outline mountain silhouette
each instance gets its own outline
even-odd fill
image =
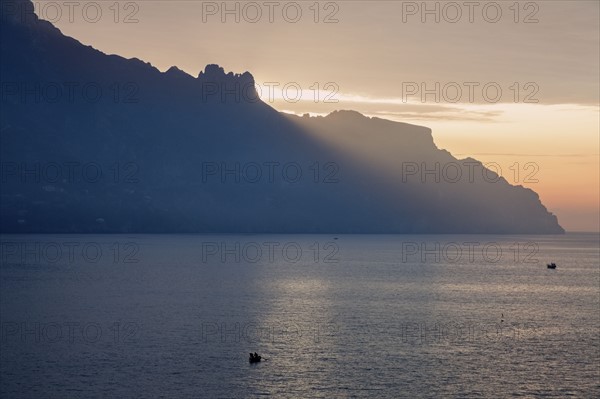
[[[259,99],[251,73],[229,74],[217,65],[209,65],[196,78],[174,67],[163,73],[146,62],[103,53],[62,34],[53,24],[36,18],[30,1],[18,0],[3,8],[1,34],[1,77],[2,83],[0,149],[2,172],[0,199],[0,230],[6,233],[76,233],[99,232],[174,233],[178,232],[305,233],[564,233],[555,216],[548,212],[534,191],[508,183],[474,159],[458,160],[448,152],[437,148],[429,128],[364,116],[354,111],[338,111],[324,117],[296,116],[278,112]],[[460,178],[456,177],[456,165],[463,167]]]

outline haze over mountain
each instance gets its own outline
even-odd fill
[[[337,111],[325,117],[301,117],[280,113],[258,99],[251,73],[229,74],[217,65],[209,65],[196,79],[174,67],[163,73],[143,61],[107,55],[66,36],[48,22],[37,19],[30,1],[20,0],[3,9],[1,33],[1,130],[2,186],[0,194],[0,229],[4,232],[112,232],[375,233],[564,233],[555,216],[548,212],[534,191],[510,184],[473,159],[459,160],[435,146],[430,128],[366,117],[353,111]]]

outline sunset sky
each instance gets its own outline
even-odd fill
[[[464,2],[428,2],[424,11],[421,2],[384,1],[288,2],[226,2],[229,13],[223,13],[223,2],[181,1],[154,1],[120,2],[116,8],[113,1],[98,1],[102,14],[96,17],[96,6],[85,8],[85,1],[70,14],[62,2],[35,1],[37,15],[54,23],[62,32],[104,52],[145,60],[163,71],[174,65],[196,77],[206,64],[220,64],[226,71],[251,72],[262,89],[262,98],[278,110],[294,113],[326,114],[337,109],[354,109],[364,114],[432,127],[436,144],[459,158],[471,157],[501,165],[503,175],[511,184],[522,184],[535,190],[567,231],[599,231],[600,137],[599,114],[600,6],[598,1],[474,2],[468,8]],[[280,89],[287,84],[302,88],[302,98],[294,103],[295,88],[285,93]],[[271,99],[266,88],[269,82],[278,82]],[[50,3],[62,5],[60,16]],[[422,87],[431,91],[423,97]],[[499,87],[503,96],[495,96]]]

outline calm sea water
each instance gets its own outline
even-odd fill
[[[454,397],[571,397],[591,398],[600,396],[600,259],[598,234],[570,234],[563,236],[491,236],[299,235],[261,236],[146,235],[2,236],[0,278],[1,360],[0,397],[4,398],[153,397],[184,398],[326,398],[375,397],[379,398]],[[248,352],[257,352],[267,359],[259,364],[248,364]],[[545,268],[550,260],[558,264],[556,271]]]

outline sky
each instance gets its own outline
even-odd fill
[[[322,115],[338,109],[351,109],[372,116],[432,127],[435,144],[461,159],[469,156],[498,167],[506,181],[533,189],[567,231],[598,231],[600,226],[600,28],[600,2],[596,1],[377,1],[183,1],[106,1],[90,2],[34,1],[37,15],[54,23],[62,32],[104,52],[147,61],[162,71],[174,65],[195,77],[208,64],[217,64],[234,73],[252,72],[263,100],[282,112]]]

